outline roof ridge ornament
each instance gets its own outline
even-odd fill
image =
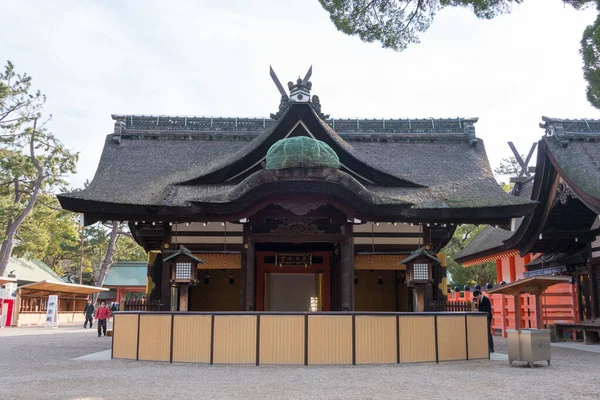
[[[295,84],[293,81],[288,82],[289,95],[288,95],[273,69],[270,65],[270,75],[281,96],[280,104],[277,113],[271,113],[270,118],[277,120],[282,116],[293,103],[308,103],[311,107],[320,118],[324,120],[330,117],[321,112],[321,106],[319,97],[315,95],[311,96],[310,92],[312,88],[312,82],[310,82],[310,78],[312,75],[312,64],[303,78],[298,77]]]

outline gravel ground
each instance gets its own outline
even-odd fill
[[[56,330],[45,330],[37,328],[6,329],[0,332],[0,398],[13,399],[72,399],[93,398],[97,399],[166,398],[237,399],[390,399],[411,398],[424,399],[471,396],[488,399],[524,398],[529,399],[600,399],[600,354],[553,347],[553,363],[549,368],[542,362],[538,368],[510,367],[506,361],[481,361],[381,366],[335,366],[319,367],[289,366],[218,366],[127,361],[123,360],[95,361],[72,360],[78,357],[110,349],[110,338],[97,338],[96,333],[76,327],[62,327]],[[506,352],[506,340],[496,337],[496,351]]]

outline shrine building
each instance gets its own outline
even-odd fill
[[[63,208],[84,214],[86,225],[108,220],[128,221],[133,237],[149,253],[147,295],[168,311],[389,311],[396,312],[425,311],[428,303],[446,298],[446,274],[444,256],[439,252],[451,238],[458,223],[488,224],[509,229],[513,219],[532,213],[537,202],[504,193],[495,181],[482,140],[474,135],[477,118],[377,119],[337,119],[323,113],[318,95],[311,95],[310,69],[306,77],[289,83],[287,92],[272,71],[272,76],[281,94],[279,109],[268,118],[232,118],[113,115],[114,131],[107,136],[95,177],[87,189],[57,196]]]

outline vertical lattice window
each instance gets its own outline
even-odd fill
[[[429,264],[423,263],[415,263],[414,266],[414,280],[428,280],[429,278]]]
[[[176,263],[176,274],[175,278],[178,280],[186,280],[191,279],[191,270],[192,264],[189,262],[180,262]]]

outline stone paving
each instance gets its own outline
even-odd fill
[[[426,399],[472,396],[476,398],[495,399],[525,398],[530,399],[600,399],[600,354],[553,346],[553,363],[549,368],[542,362],[534,368],[523,366],[509,366],[507,361],[480,361],[380,366],[236,366],[158,363],[121,360],[107,360],[112,338],[106,337],[97,338],[96,332],[72,326],[64,326],[57,329],[29,328],[13,328],[0,330],[0,398],[13,399],[126,399],[139,398],[150,399],[173,398],[230,399]],[[501,354],[506,352],[506,339],[496,338],[496,349]]]

